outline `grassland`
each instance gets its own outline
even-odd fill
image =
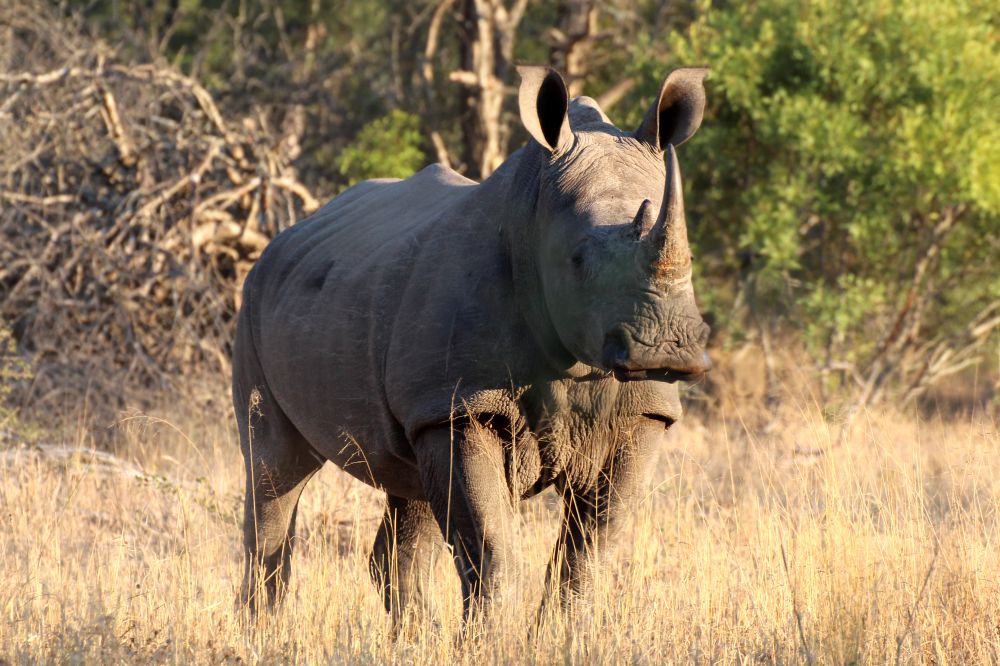
[[[279,612],[251,627],[234,607],[241,570],[239,537],[243,475],[234,430],[228,421],[186,415],[176,406],[121,422],[125,443],[115,457],[87,453],[72,441],[25,445],[9,440],[0,450],[0,512],[4,525],[0,587],[0,662],[499,663],[995,663],[1000,661],[1000,570],[997,549],[1000,472],[998,423],[976,413],[946,421],[889,411],[863,414],[843,440],[814,405],[789,400],[767,427],[749,427],[750,415],[730,411],[706,420],[691,417],[674,427],[650,474],[650,488],[622,539],[622,556],[600,579],[593,612],[570,620],[553,613],[536,635],[530,635],[528,618],[541,595],[544,566],[557,528],[554,496],[544,495],[523,504],[519,529],[523,545],[524,622],[491,627],[462,642],[457,581],[446,557],[439,558],[430,618],[395,641],[368,576],[366,558],[381,511],[381,496],[335,469],[325,469],[304,494],[290,596]]]

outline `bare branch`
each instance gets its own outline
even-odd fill
[[[631,77],[626,77],[614,85],[597,98],[597,102],[602,109],[606,111],[614,106],[618,103],[635,87],[636,83],[635,79]]]
[[[225,370],[242,280],[273,234],[320,205],[290,164],[301,119],[289,118],[279,133],[259,114],[227,120],[204,86],[166,66],[121,63],[111,54],[65,49],[52,51],[73,65],[20,72],[0,72],[5,145],[0,157],[0,236],[0,318],[24,322],[18,342],[39,352],[40,363],[25,399],[58,401],[67,393],[86,392],[114,413],[119,395],[138,386],[162,386],[192,370],[214,372]],[[53,30],[52,21],[37,21],[40,37],[30,25],[16,35],[24,51]]]

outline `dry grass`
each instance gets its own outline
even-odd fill
[[[464,643],[457,641],[460,610],[457,581],[444,557],[439,562],[432,620],[396,642],[369,580],[365,561],[380,515],[380,496],[335,469],[326,469],[305,491],[291,595],[280,612],[254,629],[246,629],[234,607],[241,566],[239,551],[242,472],[235,434],[227,423],[208,424],[174,414],[170,424],[140,417],[126,422],[129,455],[114,459],[8,445],[0,454],[0,511],[6,526],[0,550],[5,572],[0,583],[0,662],[284,662],[443,663],[520,662],[612,663],[635,662],[996,663],[1000,658],[996,526],[1000,496],[1000,437],[996,421],[974,416],[947,423],[890,413],[866,414],[843,445],[813,407],[783,414],[769,434],[746,432],[739,413],[706,425],[688,419],[674,429],[652,472],[650,491],[622,540],[624,556],[600,581],[595,613],[569,623],[557,615],[532,639],[527,623],[491,629]],[[524,546],[525,617],[540,595],[544,565],[556,532],[554,497],[546,495],[524,504],[520,531]]]

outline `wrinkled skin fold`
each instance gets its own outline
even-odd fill
[[[599,564],[643,485],[648,458],[681,414],[677,381],[697,377],[709,368],[704,348],[709,331],[695,305],[676,147],[698,130],[704,106],[704,68],[678,69],[669,75],[639,128],[629,133],[615,128],[591,98],[568,100],[561,76],[547,68],[521,68],[520,112],[531,140],[480,185],[436,164],[405,180],[370,181],[354,186],[273,240],[247,278],[234,348],[233,395],[246,469],[244,602],[256,607],[277,600],[288,579],[297,502],[308,480],[327,460],[387,493],[387,508],[371,556],[372,575],[394,620],[420,601],[431,554],[443,538],[452,548],[468,614],[509,594],[518,558],[516,503],[553,485],[563,497],[564,523],[549,566],[550,593],[568,607],[586,600]]]

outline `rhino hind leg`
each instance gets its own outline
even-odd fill
[[[256,385],[249,381],[237,382],[236,401],[241,444],[246,469],[246,493],[244,507],[244,543],[245,565],[240,601],[253,612],[261,608],[272,608],[282,596],[290,574],[290,561],[298,501],[304,487],[323,462],[299,433],[280,409],[263,381]]]
[[[411,500],[390,495],[387,499],[387,507],[375,540],[370,559],[370,572],[374,583],[381,593],[386,610],[391,616],[394,628],[398,630],[407,610],[418,610],[424,606],[424,586],[431,572],[434,550],[442,540],[441,535],[429,503],[425,501]]]

